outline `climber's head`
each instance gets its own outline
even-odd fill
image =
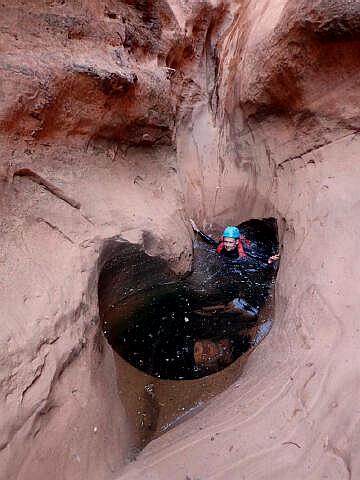
[[[229,226],[227,227],[226,227],[223,233],[223,241],[225,250],[230,251],[234,250],[236,249],[239,242],[240,234],[240,232],[238,228],[234,226]]]

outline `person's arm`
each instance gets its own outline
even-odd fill
[[[270,256],[268,260],[268,264],[271,264],[279,260],[280,258],[280,254],[277,254]]]
[[[218,246],[218,242],[211,237],[200,230],[192,219],[189,219],[190,223],[195,233],[196,233],[207,243],[216,248]]]

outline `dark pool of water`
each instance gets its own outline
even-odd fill
[[[252,346],[259,314],[266,301],[275,277],[275,268],[267,264],[267,258],[277,246],[275,234],[270,237],[266,227],[261,236],[251,223],[248,227],[247,237],[252,237],[252,251],[248,252],[249,256],[241,261],[229,261],[217,255],[213,248],[197,240],[194,246],[194,267],[192,275],[182,280],[176,280],[167,275],[158,278],[155,284],[143,285],[141,289],[126,287],[127,296],[123,295],[123,288],[119,288],[119,302],[113,304],[104,317],[104,332],[113,348],[132,365],[153,376],[166,379],[193,379],[208,375],[225,367],[234,361]],[[132,268],[133,271],[141,271],[141,257],[138,258],[139,265]],[[146,262],[156,262],[158,259],[147,257]],[[257,224],[257,229],[261,228],[262,224]]]

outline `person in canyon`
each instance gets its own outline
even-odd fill
[[[224,258],[230,260],[224,267],[225,278],[231,278],[229,286],[225,281],[224,286],[229,287],[230,293],[234,287],[234,294],[239,295],[223,304],[212,305],[201,309],[195,312],[203,319],[208,317],[213,319],[223,326],[222,331],[225,337],[221,338],[199,338],[194,345],[194,360],[196,367],[201,371],[215,371],[229,364],[243,352],[250,348],[251,339],[247,336],[241,335],[241,331],[246,323],[253,324],[256,320],[260,309],[267,297],[271,279],[279,259],[279,254],[268,255],[276,251],[271,238],[262,238],[263,242],[269,241],[269,245],[264,247],[256,234],[251,236],[252,241],[244,235],[241,226],[228,226],[224,229],[222,237],[219,242],[199,229],[194,221],[190,219],[191,225],[195,233],[199,235],[201,239],[216,249],[216,252]],[[228,288],[224,289],[224,299],[228,297],[227,292]],[[249,228],[244,230],[249,232]]]
[[[233,260],[244,258],[248,256],[252,256],[251,247],[251,241],[245,238],[245,236],[241,234],[239,228],[235,226],[227,226],[224,230],[221,240],[218,242],[210,236],[206,234],[198,228],[193,219],[189,220],[194,231],[196,233],[207,243],[216,248],[216,252],[226,258]],[[275,254],[268,257],[267,262],[268,264],[272,264],[280,259],[280,254]]]

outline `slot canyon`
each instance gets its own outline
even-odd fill
[[[356,164],[360,153],[360,2],[356,0],[104,0],[3,0],[0,4],[0,183],[1,187],[0,298],[2,317],[0,333],[0,477],[9,480],[321,480],[360,479],[359,366],[359,264],[355,246],[360,234],[360,164]],[[223,368],[190,377],[180,372],[160,374],[150,366],[139,370],[137,360],[127,361],[112,348],[112,321],[145,311],[161,315],[173,301],[161,288],[180,279],[196,289],[212,265],[197,262],[198,244],[189,220],[218,237],[225,226],[257,219],[274,222],[281,257],[275,281],[259,315],[260,325],[273,325],[260,337],[256,327],[243,337],[244,349]],[[154,303],[132,293],[154,288],[165,303]]]

